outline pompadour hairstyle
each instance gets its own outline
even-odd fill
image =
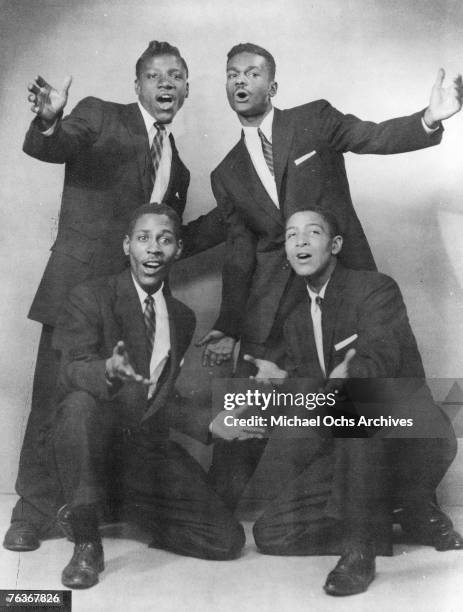
[[[165,55],[173,55],[179,59],[186,72],[186,76],[188,77],[188,68],[186,62],[180,53],[178,48],[167,42],[161,42],[154,40],[149,42],[147,49],[142,54],[137,61],[135,69],[136,69],[136,77],[140,78],[144,63],[153,57]]]

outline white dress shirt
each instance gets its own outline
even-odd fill
[[[161,158],[157,171],[150,202],[162,203],[169,184],[172,161],[172,149],[169,136],[170,132],[168,125],[164,124],[166,130],[163,138],[163,142]],[[148,135],[150,149],[157,130],[154,126],[155,119],[147,112],[140,102],[137,102],[143,118]]]
[[[275,180],[269,169],[263,153],[262,143],[258,134],[257,127],[243,127],[245,143],[255,169],[265,189],[275,205],[279,208],[279,202]],[[272,143],[272,128],[274,113],[273,107],[264,119],[259,127],[269,142]]]
[[[324,299],[326,289],[329,279],[323,286],[317,294],[307,285],[307,289],[310,299],[310,313],[313,325],[314,335],[316,346],[317,354],[320,366],[323,373],[326,377],[326,371],[323,346],[322,320],[322,311],[320,307],[316,302],[317,297]]]
[[[156,329],[151,358],[150,363],[150,378],[153,383],[149,386],[148,395],[150,399],[156,390],[157,383],[160,376],[169,357],[171,348],[170,335],[169,319],[166,302],[163,293],[163,284],[152,296],[154,300],[154,308],[156,319]],[[132,274],[132,277],[140,302],[143,313],[146,307],[145,300],[148,295],[140,286]]]

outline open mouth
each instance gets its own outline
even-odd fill
[[[168,105],[172,104],[174,100],[174,96],[170,94],[161,94],[156,97],[156,99],[159,104]]]
[[[299,261],[300,260],[304,261],[309,259],[313,256],[311,254],[307,253],[298,253],[296,257]]]
[[[249,95],[246,91],[242,90],[238,90],[240,91],[235,92],[235,98],[242,102],[248,100],[249,96]]]
[[[145,271],[145,272],[150,273],[156,272],[160,268],[162,267],[162,262],[158,261],[147,261],[142,264]]]

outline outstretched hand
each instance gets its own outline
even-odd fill
[[[446,87],[443,85],[445,77],[445,70],[441,67],[438,71],[436,80],[431,90],[430,103],[424,114],[424,119],[429,128],[434,128],[438,122],[446,119],[452,116],[461,110],[463,99],[463,83],[461,73],[456,77],[451,84]]]
[[[209,429],[213,436],[228,441],[232,441],[237,440],[242,441],[256,438],[261,439],[266,435],[266,428],[258,426],[248,425],[242,422],[240,424],[240,419],[245,419],[244,414],[250,408],[247,406],[242,406],[231,410],[224,410],[219,413],[209,425]]]
[[[28,84],[28,92],[29,90],[28,100],[31,104],[31,110],[47,125],[51,127],[60,113],[64,108],[67,102],[69,89],[72,82],[72,76],[66,77],[60,90],[55,89],[40,76],[37,76],[34,82]]]
[[[268,360],[256,358],[246,353],[243,357],[244,360],[249,362],[256,366],[257,370],[256,375],[249,377],[252,379],[265,384],[282,384],[284,380],[288,377],[288,373],[284,370],[279,368],[274,362]]]
[[[232,359],[234,349],[236,342],[234,338],[227,336],[222,332],[218,330],[211,330],[201,339],[194,345],[198,347],[205,346],[202,359],[202,365],[205,367],[219,365],[224,362]]]
[[[112,356],[106,360],[106,370],[107,374],[110,379],[118,379],[124,381],[133,381],[145,385],[149,385],[150,381],[137,373],[131,364],[127,350],[123,341],[119,341],[116,345],[113,350]]]

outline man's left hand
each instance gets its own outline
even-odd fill
[[[427,126],[432,129],[437,128],[439,122],[452,116],[461,110],[463,99],[463,83],[460,73],[448,87],[444,87],[443,83],[445,76],[445,70],[441,67],[438,72],[436,80],[432,88],[429,105],[424,114],[424,120]]]

